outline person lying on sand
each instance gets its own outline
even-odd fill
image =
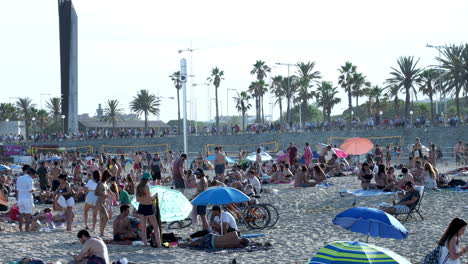
[[[180,243],[179,246],[182,247],[197,247],[200,249],[223,249],[242,248],[247,247],[251,242],[246,238],[239,238],[237,232],[231,232],[221,236],[220,235],[208,234],[201,238],[195,241],[187,243]]]
[[[42,225],[43,225],[49,228],[55,228],[55,224],[58,223],[64,223],[66,222],[66,218],[64,213],[54,214],[50,208],[45,208],[42,213],[37,215],[32,218],[31,223],[31,230],[34,231],[38,230]]]
[[[72,254],[74,261],[70,263],[81,264],[98,264],[96,263],[108,264],[110,263],[108,254],[108,250],[106,245],[102,239],[98,237],[94,238],[91,238],[89,232],[86,230],[82,230],[78,232],[77,236],[83,246],[81,252],[78,254]]]
[[[119,215],[114,219],[113,226],[113,232],[114,236],[113,240],[116,241],[134,240],[138,238],[137,230],[133,229],[128,218],[128,217],[130,213],[130,207],[127,205],[121,205],[120,208],[120,215]]]

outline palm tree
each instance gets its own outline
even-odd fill
[[[400,87],[397,85],[387,85],[384,90],[389,100],[392,100],[393,97],[393,106],[396,116],[399,116],[400,112],[399,111],[399,99]]]
[[[411,93],[417,94],[415,87],[415,85],[418,81],[421,70],[418,66],[419,58],[415,62],[413,56],[406,57],[399,57],[397,61],[398,65],[398,68],[391,68],[392,72],[389,73],[394,77],[388,79],[387,81],[389,84],[397,86],[399,90],[403,89],[406,95],[405,106],[405,116],[408,120],[409,116],[409,112],[411,96]]]
[[[354,95],[356,99],[356,107],[359,107],[359,105],[358,101],[359,97],[363,95],[363,91],[362,90],[365,86],[370,87],[370,83],[366,81],[366,75],[365,77],[362,73],[354,72],[351,78],[352,90],[352,95]]]
[[[280,122],[283,122],[282,113],[282,101],[285,95],[285,90],[284,90],[282,85],[283,81],[283,77],[279,75],[272,78],[271,91],[274,95],[276,97],[275,104],[277,103],[279,104],[280,116]]]
[[[175,72],[169,76],[173,82],[175,87],[177,91],[177,95],[178,111],[178,126],[179,136],[181,131],[181,127],[180,108],[180,101],[179,97],[180,91],[182,87],[182,84],[180,71]]]
[[[46,101],[46,107],[48,110],[50,115],[53,117],[56,128],[58,125],[59,118],[61,115],[61,98],[57,97],[53,97]]]
[[[12,120],[17,120],[18,118],[18,110],[13,103],[0,103],[0,120],[4,121],[5,120],[7,119]]]
[[[115,128],[115,124],[118,122],[123,121],[122,114],[123,114],[123,110],[119,105],[119,101],[117,100],[111,100],[109,99],[106,104],[103,110],[103,116],[101,117],[101,121],[110,122],[112,125],[112,129],[114,132]]]
[[[253,75],[256,75],[258,87],[256,88],[260,91],[257,94],[258,98],[257,99],[258,102],[257,121],[259,120],[262,115],[262,122],[264,122],[263,105],[263,99],[264,93],[262,92],[267,86],[262,83],[266,77],[269,72],[271,72],[271,68],[263,61],[259,60],[257,60],[255,64],[254,63],[253,68],[250,73]]]
[[[285,95],[287,102],[287,120],[290,126],[292,124],[291,121],[291,102],[293,98],[295,98],[296,92],[297,94],[298,88],[297,83],[294,76],[289,76],[283,79],[282,85]]]
[[[148,90],[143,89],[139,91],[138,90],[137,94],[130,103],[130,109],[140,117],[144,113],[145,129],[149,128],[148,127],[148,115],[153,114],[159,117],[160,111],[159,107],[160,105],[160,99],[153,94],[150,94]]]
[[[434,116],[433,98],[435,94],[436,81],[438,80],[439,76],[440,75],[438,70],[434,69],[426,69],[421,73],[419,82],[420,82],[419,92],[420,92],[424,95],[428,96],[430,101],[431,115],[431,121],[433,124],[435,115]]]
[[[332,121],[331,120],[331,112],[333,107],[337,104],[341,102],[341,98],[337,97],[336,95],[338,94],[337,87],[334,87],[332,83],[326,81],[322,81],[322,83],[318,86],[316,94],[317,105],[322,107],[323,109],[323,116],[324,120]]]
[[[345,62],[345,65],[341,66],[338,70],[340,73],[338,83],[341,87],[343,89],[348,93],[348,106],[350,118],[350,121],[352,118],[352,113],[351,115],[352,109],[352,77],[355,72],[356,72],[358,66],[354,66],[351,62]]]
[[[307,104],[308,100],[314,98],[314,92],[308,91],[312,86],[312,82],[317,80],[321,78],[319,71],[314,71],[315,65],[315,61],[310,62],[310,61],[306,63],[302,62],[298,62],[296,66],[297,66],[297,80],[299,88],[298,95],[300,99],[302,105],[301,109],[301,113],[303,121],[309,120],[307,108]]]
[[[48,123],[49,119],[49,115],[46,110],[41,109],[41,110],[36,111],[34,115],[36,119],[36,121],[39,125],[41,132],[42,134],[44,131],[44,127],[46,127]]]
[[[372,108],[375,110],[374,113],[380,113],[381,107],[380,103],[382,95],[383,95],[384,89],[376,85],[373,85],[368,91],[369,97],[371,98],[371,102],[370,103],[373,101],[375,102],[375,106],[372,106],[371,104],[371,110]],[[370,115],[372,112],[373,111],[369,111]]]
[[[213,83],[213,84],[215,88],[215,95],[216,115],[216,125],[217,133],[219,136],[219,118],[218,99],[218,89],[222,80],[224,80],[224,71],[221,70],[217,67],[216,67],[211,70],[211,76],[207,78],[207,80],[209,83]]]
[[[238,111],[242,114],[242,117],[243,131],[245,131],[245,115],[247,111],[251,108],[251,103],[250,105],[249,101],[251,98],[246,91],[244,91],[239,94],[240,93],[237,93],[237,97],[234,97],[234,98],[236,102],[236,107]]]
[[[463,88],[466,94],[468,90],[468,44],[457,46],[453,45],[442,50],[442,58],[436,58],[440,61],[441,65],[441,69],[445,71],[443,76],[446,82],[445,88],[443,86],[442,92],[446,95],[455,95],[455,102],[456,106],[457,116],[460,116],[460,111],[459,98]]]
[[[24,120],[25,124],[26,139],[29,135],[29,131],[30,121],[32,117],[32,110],[35,106],[35,105],[29,97],[24,97],[26,98],[18,98],[17,102],[16,103],[16,107],[18,108],[18,112],[20,116],[20,118]]]

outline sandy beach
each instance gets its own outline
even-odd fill
[[[359,183],[354,176],[332,178],[328,181],[334,185],[329,187],[294,188],[290,185],[263,185],[268,189],[277,189],[277,193],[263,193],[259,202],[275,204],[280,213],[280,219],[276,227],[256,232],[240,225],[241,233],[265,233],[265,237],[252,239],[257,242],[268,241],[274,246],[271,250],[248,252],[224,252],[210,253],[203,251],[180,248],[161,249],[126,246],[108,245],[111,262],[124,257],[135,263],[230,263],[234,259],[239,263],[307,263],[317,250],[328,243],[340,240],[353,240],[358,239],[365,242],[366,236],[353,233],[331,223],[335,215],[351,207],[356,200],[356,206],[377,207],[379,203],[388,201],[391,195],[364,197],[355,197],[348,194],[340,196],[339,191],[343,189],[359,189]],[[457,217],[468,218],[468,192],[428,191],[424,197],[421,210],[425,219],[413,218],[403,223],[411,235],[405,240],[370,238],[369,243],[390,249],[407,258],[413,263],[420,263],[425,255],[431,250],[452,218]],[[16,224],[0,223],[3,230],[0,234],[0,263],[6,263],[28,256],[38,257],[50,262],[66,263],[71,260],[69,253],[80,251],[80,244],[76,237],[77,231],[83,227],[83,202],[75,206],[76,217],[73,226],[73,233],[60,230],[49,233],[45,232],[18,233]],[[184,229],[170,230],[166,229],[162,232],[173,232],[184,237],[199,229],[199,226],[193,225]],[[112,227],[108,224],[104,239],[112,239]],[[464,245],[468,244],[466,234],[459,244]],[[459,263],[467,263],[468,259],[465,255]],[[114,206],[114,217],[117,213],[118,208]],[[47,207],[40,204],[37,209]],[[467,181],[467,177],[458,177]]]

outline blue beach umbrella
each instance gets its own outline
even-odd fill
[[[1,165],[0,163],[0,171],[8,170],[12,169],[11,168],[5,165]]]
[[[406,239],[408,235],[408,232],[404,226],[394,217],[388,214],[383,211],[372,208],[359,207],[355,207],[338,214],[333,220],[333,224],[340,226],[348,230],[374,237],[401,239]]]
[[[226,156],[226,161],[229,163],[236,163],[236,161],[230,157],[228,156]],[[215,155],[211,155],[207,157],[206,160],[213,161],[215,161],[216,156]]]
[[[250,200],[250,198],[239,190],[229,187],[217,187],[211,188],[206,190],[193,199],[192,202],[193,205],[206,205],[210,204],[215,205],[224,204],[237,203],[246,202]]]
[[[352,242],[334,242],[325,246],[318,251],[315,256],[312,257],[310,264],[333,264],[356,263],[361,263],[398,264],[411,264],[408,260],[392,251],[372,245],[370,245],[356,241]]]

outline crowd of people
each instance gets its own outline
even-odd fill
[[[195,196],[214,186],[226,186],[234,188],[251,197],[251,203],[255,203],[257,195],[263,192],[266,184],[289,184],[297,188],[327,185],[330,177],[354,175],[364,190],[398,191],[399,201],[381,209],[390,214],[408,213],[419,201],[421,194],[417,186],[433,189],[449,184],[437,169],[438,152],[436,146],[431,143],[429,152],[425,151],[420,141],[417,137],[409,154],[408,161],[400,162],[401,148],[380,147],[377,143],[374,149],[366,155],[364,163],[350,155],[340,159],[332,146],[325,146],[318,151],[318,158],[314,160],[313,151],[307,142],[300,150],[294,143],[290,143],[284,154],[274,160],[264,160],[262,147],[257,149],[255,161],[245,162],[245,152],[240,151],[237,164],[230,164],[222,147],[215,147],[214,169],[215,175],[212,179],[206,173],[205,160],[201,152],[190,168],[186,167],[187,154],[167,151],[161,158],[159,153],[137,152],[131,155],[111,156],[103,154],[83,155],[77,152],[49,153],[34,154],[32,165],[23,165],[22,172],[15,178],[0,176],[0,187],[6,197],[16,194],[19,214],[18,225],[19,230],[28,232],[45,228],[52,229],[61,225],[68,231],[72,231],[76,212],[75,203],[83,202],[84,225],[77,235],[84,248],[79,254],[73,256],[76,262],[93,263],[110,263],[106,245],[101,238],[105,236],[106,225],[112,220],[112,241],[126,241],[141,240],[144,245],[150,244],[156,247],[163,247],[161,223],[154,205],[157,195],[151,195],[150,189],[152,185],[170,185],[177,189],[195,188]],[[206,249],[247,247],[251,241],[239,236],[236,222],[232,214],[215,205],[211,209],[214,218],[207,219],[207,206],[194,206],[195,222],[201,219],[201,229],[190,235],[190,241],[180,242],[180,246],[194,247]],[[450,227],[440,242],[457,257],[466,252],[467,248],[454,251],[453,230],[457,229],[461,237],[463,227],[459,224],[455,227]],[[50,203],[52,208],[45,208],[40,214],[34,214],[35,203]],[[133,196],[140,205],[132,214],[130,205]],[[455,154],[465,151],[461,141],[454,148]],[[91,237],[89,230],[95,230],[99,226],[99,237]],[[113,209],[117,205],[121,214],[113,217]],[[90,212],[92,220],[88,221]]]

